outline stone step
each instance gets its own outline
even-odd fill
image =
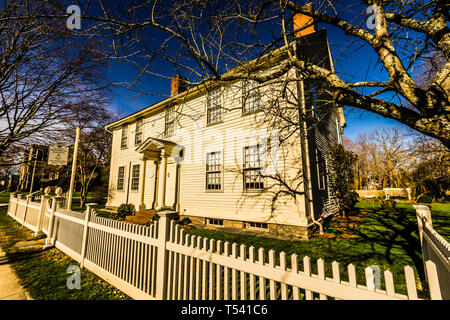
[[[154,216],[156,212],[156,210],[152,209],[149,209],[145,210],[137,211],[135,214],[135,216],[147,217],[151,217],[150,218]]]
[[[134,223],[142,225],[146,225],[147,222],[151,221],[151,217],[139,216],[126,216],[125,219],[128,222]]]

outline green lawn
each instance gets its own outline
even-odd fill
[[[10,192],[0,192],[0,203],[9,203],[10,196]]]
[[[79,290],[75,289],[69,290],[66,284],[67,280],[70,275],[66,273],[68,265],[78,265],[78,263],[65,255],[59,249],[54,248],[43,252],[27,256],[18,260],[14,260],[11,264],[19,279],[21,285],[27,289],[33,299],[40,300],[119,300],[130,299],[129,297],[97,276],[86,269],[81,269],[81,287]],[[0,245],[10,258],[14,256],[11,252],[11,248],[16,242],[20,241],[33,239],[32,232],[26,228],[22,227],[6,215],[7,207],[0,207]]]
[[[331,276],[331,263],[335,261],[340,262],[341,278],[347,281],[347,265],[351,263],[356,266],[358,283],[365,284],[364,268],[371,265],[376,265],[380,267],[381,271],[390,270],[394,276],[396,291],[405,294],[406,290],[404,271],[404,266],[409,265],[415,269],[417,282],[425,280],[419,241],[415,211],[410,204],[399,204],[395,211],[381,210],[378,204],[373,204],[369,202],[358,202],[357,209],[369,208],[365,219],[356,229],[352,238],[337,240],[312,239],[307,241],[289,241],[251,235],[233,234],[215,230],[199,229],[188,230],[187,232],[199,236],[240,244],[244,244],[248,247],[253,246],[257,249],[263,247],[267,251],[272,249],[279,253],[283,250],[288,256],[294,253],[299,256],[300,268],[303,268],[302,263],[303,256],[311,257],[313,272],[317,271],[316,260],[320,258],[325,259],[327,275]],[[448,239],[450,232],[448,225],[448,219],[450,215],[450,203],[444,204],[432,204],[433,226],[444,236]],[[382,286],[384,289],[384,282],[382,277]]]

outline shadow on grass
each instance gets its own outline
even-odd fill
[[[357,237],[354,241],[363,241],[371,244],[373,254],[383,259],[390,265],[397,264],[399,258],[408,264],[412,262],[422,283],[425,281],[425,276],[421,253],[420,242],[418,234],[418,228],[415,213],[403,208],[399,208],[394,210],[379,210],[375,213],[368,216],[366,221],[357,229],[353,232]]]

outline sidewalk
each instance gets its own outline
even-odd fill
[[[1,262],[5,256],[5,254],[0,248],[0,300],[32,300],[31,298],[24,288],[20,285],[17,277],[16,276],[14,271],[8,263],[3,263]]]

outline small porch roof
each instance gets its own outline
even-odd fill
[[[155,138],[149,137],[142,142],[135,150],[143,154],[144,159],[152,160],[156,161],[160,159],[161,150],[164,150],[165,154],[174,158],[181,158],[182,156],[183,147],[171,141]]]

